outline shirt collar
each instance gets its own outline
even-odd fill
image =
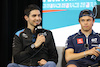
[[[80,29],[78,33],[80,35],[84,35],[81,31]],[[93,34],[97,34],[92,30],[91,34],[89,35]]]
[[[25,28],[27,32],[27,33],[32,34],[34,34],[30,31],[32,30],[28,28]],[[36,34],[35,32],[34,35]]]

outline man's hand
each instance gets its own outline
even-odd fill
[[[38,62],[40,66],[47,64],[46,63],[48,62],[46,60],[42,59],[39,61]]]
[[[43,35],[39,35],[38,33],[37,38],[35,44],[34,42],[35,48],[38,48],[44,41],[45,43],[45,36]]]
[[[93,48],[85,52],[89,55],[96,55],[94,56],[98,57],[100,53],[98,50],[95,49],[100,49],[100,47],[93,47]]]

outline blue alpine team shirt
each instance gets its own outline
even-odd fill
[[[71,48],[75,49],[74,50],[74,53],[78,53],[82,52],[86,50],[88,50],[94,47],[97,47],[100,43],[100,34],[96,33],[92,30],[92,32],[87,38],[81,31],[80,29],[79,32],[74,34],[74,35],[68,37],[67,42],[66,40],[65,50]],[[81,59],[87,60],[91,60],[91,55],[88,56]],[[96,61],[100,60],[100,54],[99,56]]]

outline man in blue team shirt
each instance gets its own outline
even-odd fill
[[[100,49],[100,47],[97,46],[100,44],[100,36],[99,34],[94,32],[92,29],[92,27],[95,21],[93,12],[90,10],[82,10],[80,13],[79,18],[79,22],[81,26],[81,28],[78,33],[76,33],[73,35],[68,37],[66,44],[65,53],[65,57],[66,63],[67,61],[66,67],[89,67],[87,66],[92,65],[98,63],[99,59],[100,61],[100,55],[99,57],[100,52],[97,50],[95,49]],[[97,57],[95,60],[90,57],[93,55]]]

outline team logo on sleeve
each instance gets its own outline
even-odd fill
[[[22,35],[24,38],[28,38],[27,34],[23,33]]]
[[[93,43],[97,43],[97,38],[92,38],[91,41]]]
[[[77,40],[77,44],[83,44],[83,38],[78,38]]]

